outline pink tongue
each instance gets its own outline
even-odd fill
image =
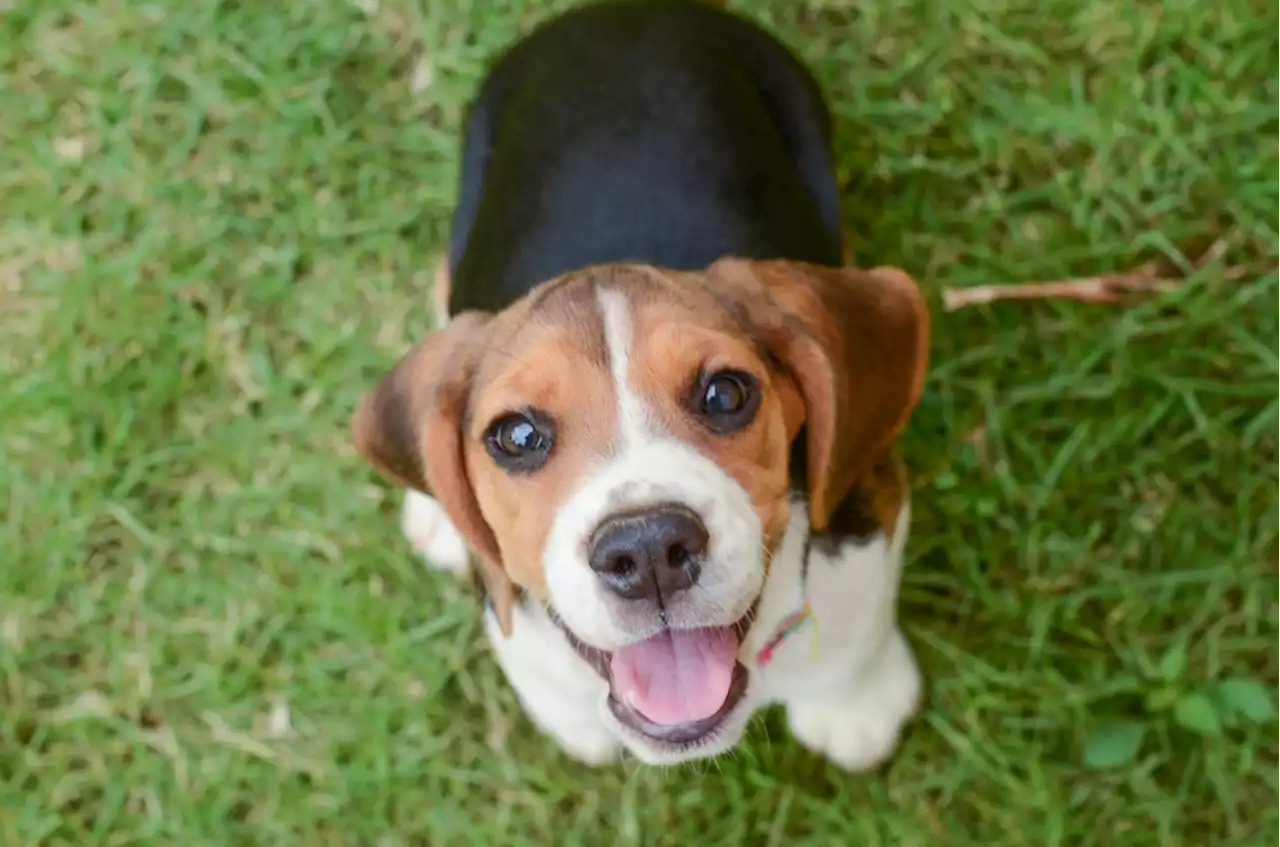
[[[696,721],[714,715],[724,703],[730,687],[738,644],[732,628],[685,630],[667,630],[646,641],[624,647],[612,653],[611,668],[615,696],[655,724],[673,725]]]

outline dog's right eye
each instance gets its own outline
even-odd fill
[[[484,440],[487,452],[499,466],[511,472],[526,473],[538,470],[547,461],[554,443],[554,426],[547,417],[533,410],[527,410],[522,412],[506,414],[494,421],[486,431]]]

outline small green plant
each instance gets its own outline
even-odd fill
[[[1204,736],[1221,736],[1227,730],[1248,725],[1263,725],[1277,720],[1277,708],[1272,687],[1253,679],[1236,677],[1198,682],[1186,679],[1187,653],[1185,644],[1177,644],[1167,650],[1158,662],[1156,678],[1139,684],[1139,689],[1145,689],[1141,718],[1101,718],[1091,729],[1084,750],[1084,764],[1091,769],[1116,768],[1132,762],[1139,754],[1148,731],[1159,722],[1168,723],[1180,730]]]

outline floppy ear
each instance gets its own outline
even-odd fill
[[[788,261],[757,261],[728,258],[715,262],[707,272],[712,285],[727,294],[768,350],[782,363],[798,387],[804,403],[810,524],[817,530],[825,529],[832,511],[889,445],[906,422],[921,393],[929,346],[929,314],[923,298],[912,279],[898,268],[835,268]]]
[[[360,455],[388,480],[430,495],[440,502],[454,525],[478,554],[480,573],[504,634],[510,634],[514,589],[504,570],[494,533],[483,517],[466,470],[462,429],[475,365],[490,334],[489,314],[469,312],[453,317],[447,327],[432,333],[412,348],[360,402],[350,422],[351,437]]]

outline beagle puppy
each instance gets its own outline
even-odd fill
[[[909,519],[908,488],[892,445],[919,398],[928,352],[929,316],[916,284],[900,269],[846,267],[827,111],[815,80],[784,47],[752,23],[708,5],[680,0],[609,0],[578,8],[540,26],[500,57],[485,80],[465,123],[459,198],[436,289],[447,323],[416,344],[362,400],[351,423],[359,453],[386,478],[408,489],[402,527],[414,546],[437,566],[477,570],[486,600],[483,619],[493,652],[532,721],[574,758],[599,765],[627,750],[644,762],[661,764],[717,755],[735,745],[756,709],[782,703],[797,741],[849,769],[867,769],[888,757],[921,698],[921,675],[896,621],[896,598]]]

